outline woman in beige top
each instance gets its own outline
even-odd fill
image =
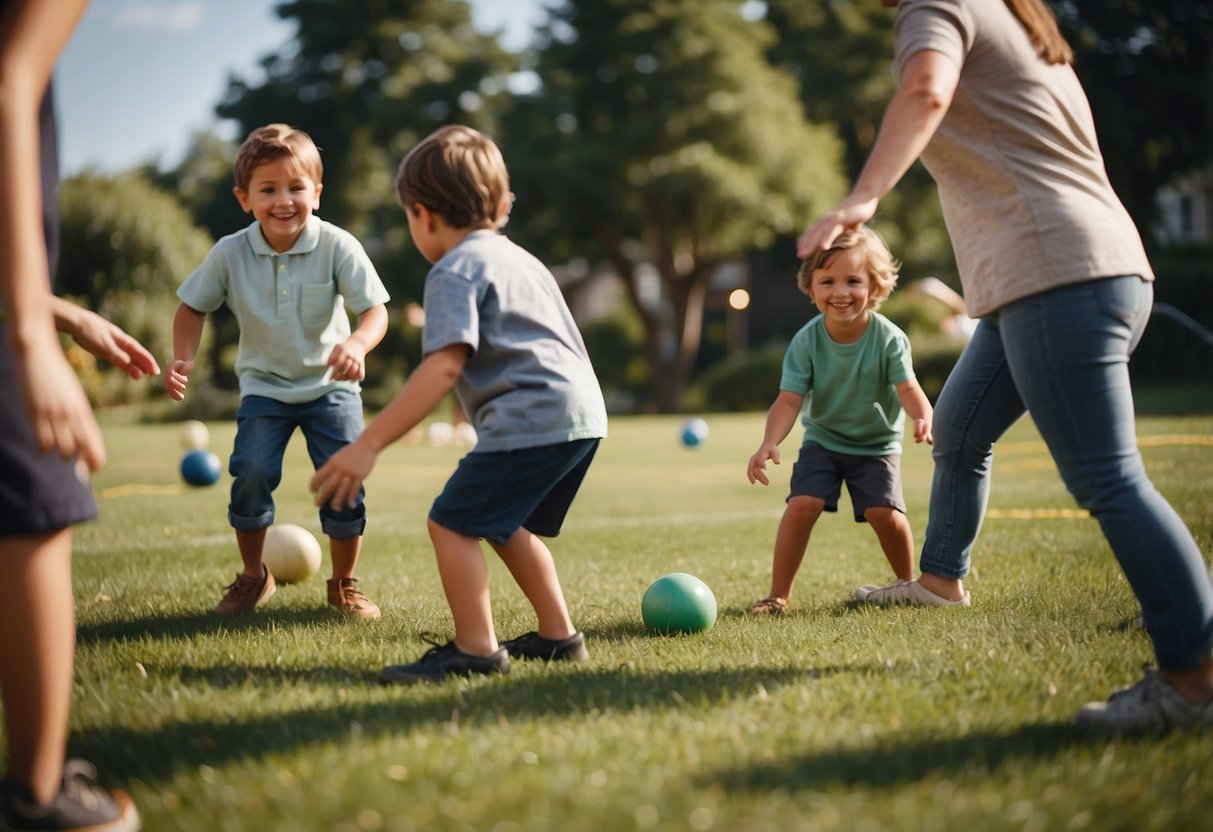
[[[1149,481],[1137,449],[1127,361],[1146,324],[1152,303],[1153,276],[1136,228],[1108,182],[1087,99],[1071,66],[1072,52],[1042,0],[880,0],[896,7],[894,69],[899,87],[889,103],[874,148],[850,195],[808,227],[797,243],[802,258],[873,217],[879,201],[919,157],[936,180],[970,315],[982,319],[936,403],[934,426],[935,469],[919,579],[857,593],[864,602],[969,606],[963,582],[987,503],[993,444],[1022,414],[1030,411],[1071,493],[1097,520],[1139,600],[1160,668],[1105,702],[1087,704],[1077,716],[1080,724],[1117,733],[1213,723],[1213,592],[1200,550],[1183,522]]]

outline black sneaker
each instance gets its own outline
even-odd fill
[[[380,675],[380,681],[385,684],[411,684],[424,681],[439,682],[452,675],[463,675],[505,673],[509,672],[510,662],[508,651],[503,647],[486,656],[479,656],[465,653],[458,648],[453,640],[443,645],[437,645],[428,650],[416,663],[384,666]]]
[[[589,657],[583,633],[577,632],[567,638],[555,640],[545,638],[533,631],[503,642],[500,645],[507,650],[511,658],[524,659],[539,659],[547,661],[587,661]]]
[[[121,791],[109,792],[85,782],[84,778],[95,779],[96,769],[85,760],[72,759],[65,762],[62,787],[50,804],[43,806],[36,805],[27,789],[8,783],[3,784],[0,824],[4,829],[19,830],[88,830],[92,832],[137,832],[141,827],[138,812],[128,795]]]

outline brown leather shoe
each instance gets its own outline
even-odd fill
[[[343,579],[331,579],[327,580],[328,603],[336,608],[348,617],[362,619],[377,619],[381,613],[379,607],[359,590],[359,579],[355,577]]]
[[[236,615],[251,612],[257,604],[271,597],[276,592],[276,584],[267,567],[263,564],[263,577],[262,581],[239,574],[234,583],[226,587],[226,594],[215,608],[215,612],[221,615]]]

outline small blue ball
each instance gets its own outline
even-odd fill
[[[188,452],[181,457],[180,468],[181,475],[186,482],[193,486],[207,486],[214,485],[220,477],[221,467],[219,459],[215,454],[204,449],[196,449]]]
[[[685,447],[695,447],[706,441],[709,435],[709,428],[707,423],[702,419],[697,417],[688,420],[684,423],[681,429],[681,440]]]

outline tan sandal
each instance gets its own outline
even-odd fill
[[[787,599],[770,596],[760,600],[751,606],[748,610],[748,615],[761,616],[765,615],[776,616],[781,615],[785,613],[788,605]]]

